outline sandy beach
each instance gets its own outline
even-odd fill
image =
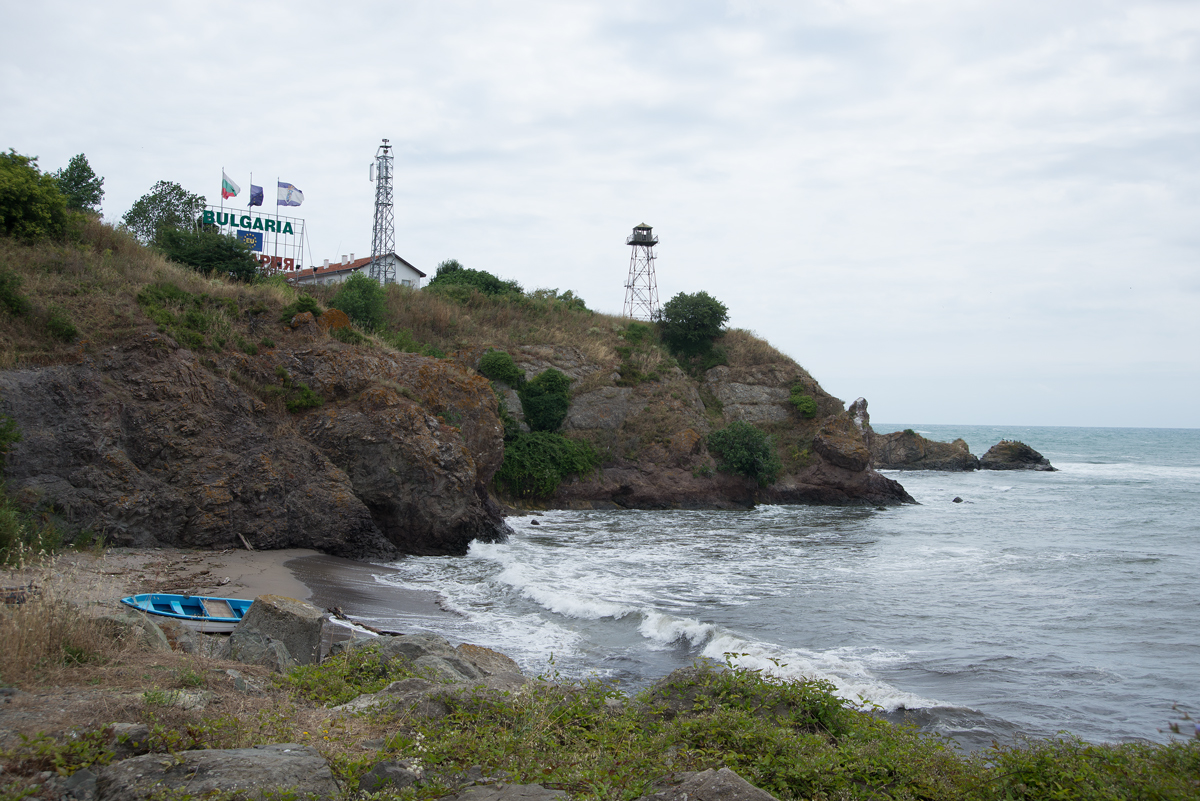
[[[390,628],[403,632],[407,618],[452,615],[438,607],[436,594],[388,586],[374,577],[394,571],[388,567],[325,555],[310,549],[289,549],[272,551],[109,548],[102,551],[65,552],[42,565],[3,573],[2,583],[7,586],[44,583],[56,577],[55,586],[65,588],[68,599],[96,608],[112,607],[127,595],[151,592],[166,592],[252,599],[260,595],[273,594],[305,600],[325,610],[337,607],[351,618],[364,617],[387,621]]]

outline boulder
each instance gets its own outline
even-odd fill
[[[972,471],[979,468],[979,459],[970,452],[967,443],[961,438],[949,443],[930,440],[911,430],[907,430],[885,434],[875,433],[871,439],[871,453],[875,469],[962,471]]]
[[[310,604],[288,597],[268,594],[257,597],[230,636],[231,658],[245,663],[265,665],[280,670],[297,664],[302,665],[316,664],[320,658],[321,634],[325,613]]]
[[[1007,440],[1002,440],[990,448],[979,461],[979,468],[987,470],[1022,470],[1055,471],[1048,460],[1031,447],[1019,441]]]
[[[473,786],[457,794],[443,797],[439,801],[551,801],[555,799],[565,799],[568,795],[565,791],[548,789],[541,785],[525,785],[496,783],[493,784]]]
[[[410,635],[362,638],[336,643],[331,649],[331,653],[369,648],[387,658],[400,657],[412,662],[418,670],[423,670],[429,677],[446,684],[482,685],[494,689],[514,689],[524,684],[527,680],[516,663],[501,653],[479,646],[464,644],[456,648],[440,636],[424,632]]]
[[[279,744],[236,749],[184,751],[172,754],[149,754],[128,759],[101,768],[98,773],[98,801],[142,801],[153,796],[170,797],[185,794],[192,797],[221,794],[231,798],[257,798],[264,794],[272,795],[293,794],[298,797],[332,798],[338,796],[339,788],[325,759],[313,748],[298,744]]]
[[[710,769],[700,772],[685,772],[674,774],[655,784],[656,792],[642,797],[637,801],[775,801],[775,797],[751,784],[729,768],[724,767],[718,770]]]
[[[172,650],[171,642],[157,623],[147,614],[122,606],[119,610],[100,616],[98,620],[103,631],[115,639],[126,640],[131,638],[147,649],[168,651]]]

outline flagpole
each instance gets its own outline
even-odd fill
[[[225,173],[222,165],[222,171],[221,204],[220,209],[222,216],[224,213],[223,208],[225,196],[224,185]],[[221,229],[218,225],[218,231]]]

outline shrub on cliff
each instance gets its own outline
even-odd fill
[[[380,283],[364,273],[356,272],[340,285],[334,297],[329,303],[330,307],[343,311],[361,328],[367,331],[373,331],[385,325],[386,311],[386,292]]]
[[[599,465],[599,459],[589,443],[570,439],[559,434],[542,431],[536,431],[529,433],[519,433],[510,441],[506,443],[504,459],[495,476],[495,481],[511,495],[522,498],[548,497],[553,494],[560,482],[568,476],[587,472]]]
[[[490,350],[480,358],[479,369],[480,373],[491,380],[504,382],[512,387],[519,387],[524,381],[524,374],[515,364],[511,356],[506,351],[498,350]]]
[[[505,280],[485,271],[465,268],[456,260],[450,259],[439,264],[434,278],[429,281],[425,290],[443,291],[450,297],[457,300],[466,299],[455,292],[453,288],[473,289],[487,296],[519,296],[523,294],[523,288],[515,280]]]
[[[718,460],[718,469],[743,475],[757,480],[760,486],[767,486],[775,481],[782,467],[771,438],[758,428],[744,421],[735,421],[727,427],[713,432],[708,436],[707,443],[709,450]]]
[[[518,392],[526,422],[532,431],[554,432],[560,428],[569,410],[571,378],[554,368],[549,368],[522,386]]]
[[[9,153],[0,153],[0,234],[31,242],[63,235],[67,219],[67,200],[60,191],[58,184],[50,174],[42,174],[37,164],[37,158],[21,155],[10,149]]]
[[[159,241],[160,250],[172,261],[185,265],[206,276],[224,276],[243,281],[252,281],[258,273],[258,263],[247,244],[234,238],[212,231],[190,231],[171,229],[163,232]]]
[[[790,395],[790,402],[804,418],[814,418],[818,410],[817,404],[812,395],[805,393],[802,385],[798,384],[792,387]]]

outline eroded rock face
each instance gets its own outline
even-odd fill
[[[979,468],[979,458],[970,453],[966,441],[960,438],[950,443],[932,441],[914,432],[908,430],[887,434],[873,434],[871,449],[874,466],[878,469],[961,471],[971,471]]]
[[[162,335],[152,335],[81,364],[0,372],[0,402],[22,429],[23,439],[11,451],[6,464],[9,489],[23,501],[56,508],[72,525],[91,527],[117,546],[178,545],[211,548],[243,547],[239,535],[259,549],[307,547],[347,557],[395,554],[397,549],[382,536],[365,504],[356,497],[346,474],[243,389],[202,366],[196,356]]]
[[[1018,470],[1055,471],[1048,460],[1030,446],[1018,441],[1003,440],[990,448],[979,461],[979,468],[987,470]]]
[[[9,488],[31,503],[53,504],[73,525],[91,527],[115,544],[134,546],[179,545],[211,548],[242,547],[242,539],[259,549],[306,547],[352,558],[421,554],[465,553],[471,538],[501,539],[508,531],[485,488],[503,459],[503,441],[496,400],[486,380],[449,361],[357,349],[309,333],[289,333],[279,347],[254,356],[223,354],[205,367],[197,356],[159,333],[75,365],[0,373],[0,402],[25,435],[7,458]],[[239,385],[278,385],[280,370],[320,395],[326,403],[295,415],[270,408]]]
[[[864,432],[849,415],[840,415],[826,419],[814,438],[813,445],[815,451],[830,464],[854,472],[861,472],[869,467],[871,459]]]

